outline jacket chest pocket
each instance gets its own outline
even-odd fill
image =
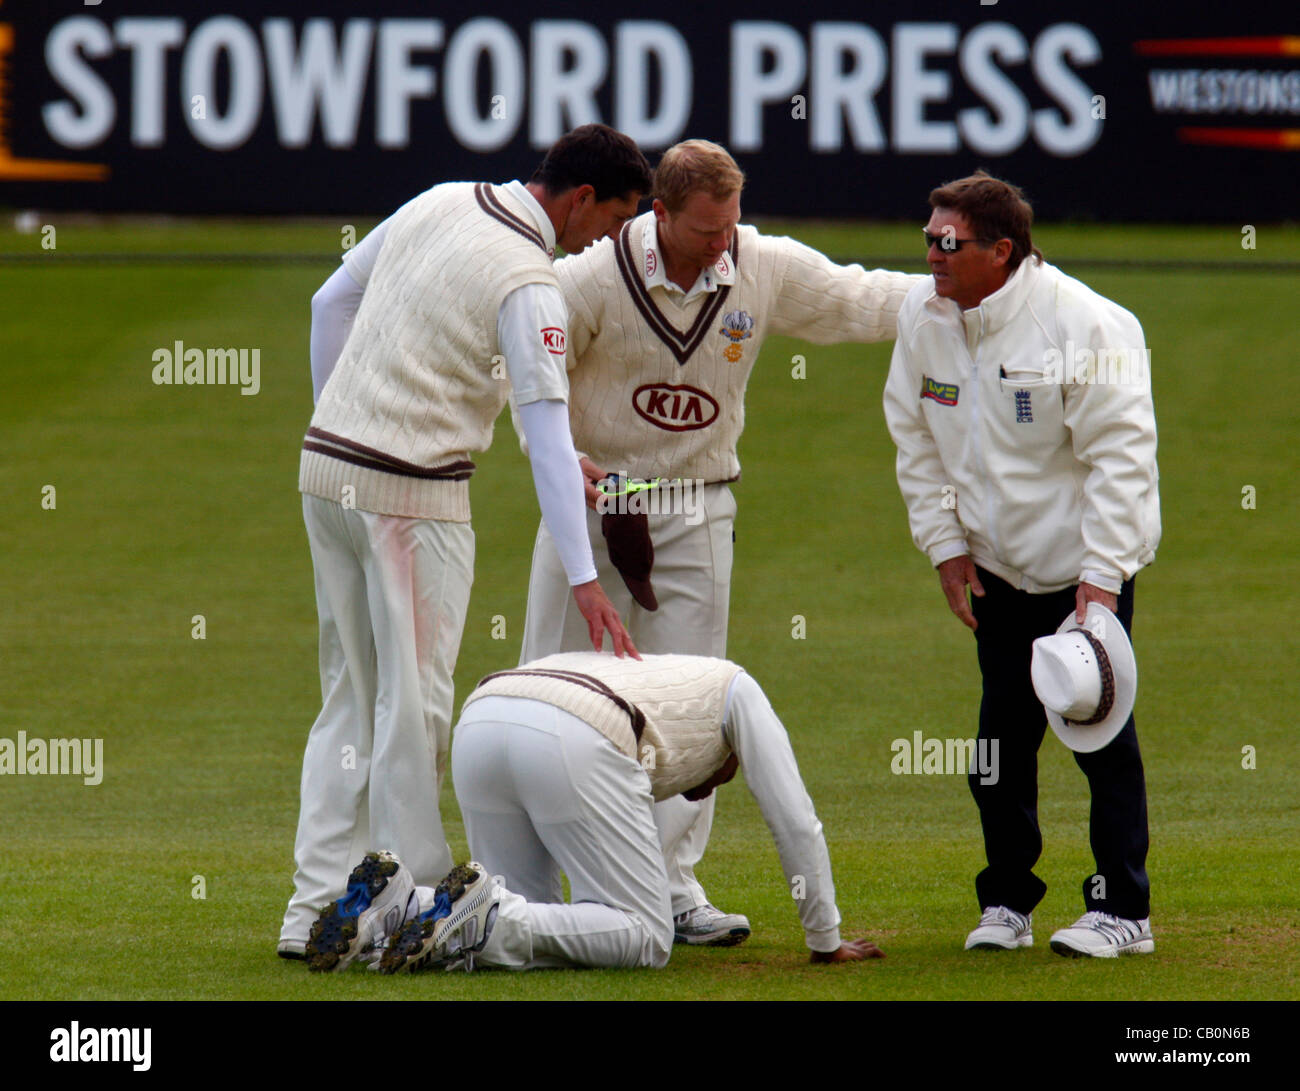
[[[998,382],[1004,417],[1014,424],[1025,425],[1062,422],[1063,414],[1060,384],[1043,370],[1037,370],[1020,367],[1002,366],[999,370]]]

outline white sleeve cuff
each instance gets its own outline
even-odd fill
[[[839,928],[834,928],[829,930],[817,931],[806,931],[806,943],[810,950],[820,953],[831,953],[839,949],[842,944]]]
[[[1080,582],[1090,584],[1110,593],[1117,595],[1121,593],[1123,580],[1111,574],[1100,572],[1096,570],[1084,569],[1080,575]]]
[[[963,538],[947,540],[931,547],[928,551],[929,558],[933,566],[937,566],[950,559],[970,553],[967,541]]]

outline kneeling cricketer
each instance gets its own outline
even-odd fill
[[[787,733],[758,684],[734,662],[697,655],[648,655],[639,661],[593,652],[555,654],[484,678],[466,701],[452,741],[452,773],[474,861],[456,868],[434,888],[416,887],[409,873],[390,852],[371,853],[351,875],[346,896],[322,910],[307,948],[310,968],[333,971],[360,957],[388,973],[432,968],[663,967],[669,961],[674,935],[669,888],[652,804],[678,794],[701,800],[741,770],[775,841],[783,871],[800,916],[812,962],[846,962],[884,957],[868,940],[841,941],[829,856],[821,826],[800,776]],[[563,903],[561,875],[569,877],[571,902]]]

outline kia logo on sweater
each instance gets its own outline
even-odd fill
[[[656,383],[640,386],[633,393],[633,404],[638,415],[655,426],[666,430],[678,432],[705,428],[716,420],[719,410],[717,401],[707,393],[691,386]]]

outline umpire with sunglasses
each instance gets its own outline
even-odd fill
[[[933,190],[926,239],[932,278],[912,289],[899,314],[898,336],[884,398],[885,418],[898,449],[897,473],[915,543],[937,569],[951,611],[974,632],[983,683],[978,736],[998,742],[999,776],[989,785],[970,778],[983,830],[988,865],[975,879],[982,916],[965,947],[1011,949],[1032,945],[1032,913],[1047,888],[1033,870],[1043,848],[1037,817],[1037,754],[1047,722],[1029,676],[1033,639],[1054,633],[1072,608],[1081,623],[1091,602],[1101,603],[1131,628],[1135,574],[1153,560],[1160,536],[1155,420],[1143,330],[1132,314],[1045,262],[1031,240],[1032,211],[1018,188],[980,172]],[[1093,753],[1075,754],[1091,791],[1090,839],[1097,870],[1083,881],[1085,913],[1074,925],[1052,934],[1051,947],[1063,955],[1108,957],[1153,951],[1145,861],[1148,847],[1145,781],[1134,721],[1131,716],[1114,741]]]

